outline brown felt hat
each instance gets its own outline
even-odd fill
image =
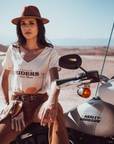
[[[24,6],[21,13],[20,17],[14,18],[11,22],[16,25],[18,24],[19,20],[23,19],[24,18],[34,18],[42,20],[43,24],[45,24],[49,22],[49,20],[45,18],[42,18],[39,11],[37,7],[33,6]]]

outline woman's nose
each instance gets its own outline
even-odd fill
[[[29,24],[27,24],[26,23],[25,28],[29,28]]]

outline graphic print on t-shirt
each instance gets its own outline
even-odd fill
[[[26,70],[22,69],[18,71],[16,71],[17,76],[18,75],[20,76],[18,77],[27,78],[33,78],[35,76],[39,76],[39,72],[34,72],[31,70]]]
[[[44,78],[44,73],[34,72],[31,70],[20,69],[19,71],[16,71],[17,78],[18,76],[20,80],[24,82],[22,83],[21,83],[23,88],[22,88],[24,93],[28,93],[32,94],[36,93],[41,90],[42,90]]]

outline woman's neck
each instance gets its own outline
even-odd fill
[[[26,44],[24,46],[25,48],[30,49],[30,50],[39,48],[36,40],[30,39],[26,39]]]

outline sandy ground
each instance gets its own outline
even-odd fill
[[[93,97],[94,95],[95,97],[95,95],[97,84],[91,84],[91,88],[92,94],[89,98],[86,99],[82,98],[81,97],[77,95],[77,86],[75,85],[69,86],[61,89],[59,97],[59,101],[61,104],[63,108],[64,112],[66,112],[71,109],[78,105],[83,103],[87,101]],[[100,74],[101,71],[101,69],[103,62],[104,56],[88,56],[83,55],[81,56],[82,60],[82,67],[87,70],[98,70]],[[105,65],[103,72],[104,75],[110,78],[114,75],[114,57],[112,56],[108,56],[106,60]],[[83,71],[81,69],[73,70],[62,69],[59,73],[61,79],[62,78],[66,78],[75,76],[79,73]],[[1,62],[2,62],[4,57],[2,56],[0,56],[0,75],[2,71],[2,69]],[[2,93],[0,90],[0,106],[3,102],[3,100]]]

